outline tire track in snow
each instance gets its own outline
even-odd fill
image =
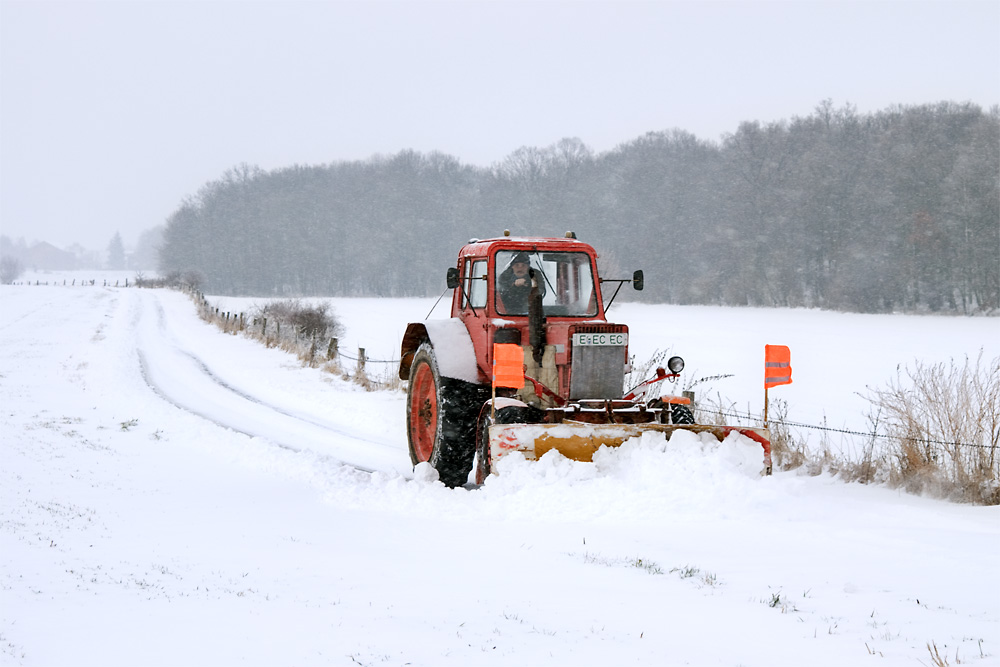
[[[185,412],[192,414],[208,421],[216,425],[250,437],[255,437],[255,434],[240,429],[229,424],[223,423],[211,417],[205,413],[198,411],[173,399],[169,394],[162,389],[160,385],[151,379],[151,374],[149,370],[149,363],[143,350],[137,348],[137,353],[140,366],[140,373],[147,386],[158,396],[165,401]],[[279,443],[275,443],[281,446],[297,452],[302,450]]]
[[[229,384],[214,373],[201,358],[186,350],[177,350],[182,354],[190,359],[206,377],[213,381],[218,386],[247,401],[266,408],[281,415],[320,427],[333,433],[359,441],[381,447],[385,447],[395,450],[396,448],[389,444],[368,438],[333,426],[330,422],[298,413],[294,413],[264,401]]]
[[[245,420],[250,413],[258,424],[274,421],[268,415],[274,415],[277,421],[292,420],[296,424],[337,436],[340,441],[349,440],[348,444],[399,452],[397,447],[338,427],[326,420],[290,411],[263,400],[227,382],[210,369],[206,362],[193,352],[181,346],[168,332],[165,312],[161,303],[155,303],[155,330],[149,334],[153,342],[143,337],[143,317],[148,306],[144,298],[135,310],[132,324],[137,333],[137,355],[143,380],[157,396],[178,408],[219,426],[250,437],[260,437],[284,449],[299,453],[309,453],[333,460],[370,474],[379,470],[411,478],[413,473],[392,465],[374,467],[353,461],[347,456],[330,455],[315,448],[290,444],[279,436],[259,428],[246,427]],[[166,381],[156,377],[168,365],[177,373],[179,368],[187,367],[195,371],[194,375],[187,374],[183,376],[185,395],[181,394]],[[157,364],[149,358],[156,352],[184,360],[184,364]],[[214,397],[207,395],[212,392],[197,391],[198,386],[206,386],[199,379],[206,381],[219,392]],[[215,397],[216,410],[207,410],[196,407],[199,398],[210,404]],[[153,350],[154,343],[160,343],[161,350]],[[246,404],[241,410],[239,404]]]
[[[290,418],[310,424],[350,439],[393,450],[397,448],[384,442],[378,441],[338,427],[325,420],[290,411],[263,400],[228,383],[212,371],[204,360],[192,352],[175,345],[174,350],[187,357],[196,365],[203,375],[207,377],[220,387],[248,401]],[[161,304],[157,302],[157,318],[161,331],[166,331],[166,315]]]

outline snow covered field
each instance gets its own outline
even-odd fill
[[[0,287],[0,663],[33,665],[315,664],[320,665],[905,665],[932,664],[929,642],[952,664],[1000,665],[1000,508],[963,506],[791,472],[759,479],[746,446],[680,434],[667,443],[648,435],[585,465],[553,457],[534,464],[508,458],[482,488],[449,490],[408,464],[401,393],[369,392],[243,338],[225,335],[198,320],[190,300],[173,291],[25,285]],[[734,373],[712,386],[728,400],[759,413],[763,344],[790,345],[795,383],[771,393],[789,402],[789,417],[799,421],[865,429],[863,387],[883,385],[901,364],[1000,352],[1000,320],[620,304],[612,315],[629,326],[637,362],[666,347],[685,357],[696,376]],[[341,349],[364,347],[373,359],[394,359],[405,322],[424,318],[435,300],[336,299],[333,307],[347,328]]]

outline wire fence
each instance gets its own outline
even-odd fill
[[[87,287],[93,286],[110,287],[134,287],[138,286],[134,280],[130,281],[128,278],[112,280],[106,278],[102,279],[76,279],[78,278],[69,279],[65,278],[60,281],[55,279],[50,281],[38,279],[23,281],[13,281],[7,284],[14,286],[57,286],[74,287],[78,286]]]
[[[354,357],[339,351],[339,356],[356,362],[363,359],[364,363],[372,363],[391,364],[398,365],[401,359],[385,360],[372,359],[366,356],[361,355],[359,351],[359,357]],[[361,352],[365,348],[359,348]]]
[[[391,368],[385,370],[376,378],[366,371],[368,364],[383,364],[398,367],[401,359],[373,359],[367,356],[365,348],[358,347],[357,357],[340,350],[339,339],[330,336],[326,345],[326,361],[338,363],[341,358],[355,363],[357,375],[364,377],[366,384],[373,388],[400,388],[401,381],[393,377]],[[801,428],[844,435],[856,436],[871,440],[904,441],[918,444],[981,449],[990,449],[995,446],[973,443],[949,441],[857,430],[797,422],[779,417],[771,417],[767,422],[787,427]],[[286,341],[294,347],[301,349],[300,356],[309,356],[311,361],[317,350],[323,347],[317,340],[301,330],[286,326],[284,336]],[[235,326],[241,330],[262,325],[260,329],[261,336],[267,341],[267,324],[265,319],[262,323],[255,319],[248,322],[246,315],[222,312],[215,308],[214,316],[220,321],[220,325],[225,331]],[[705,411],[711,414],[759,423],[763,423],[763,416],[748,412],[737,412],[714,408],[710,408]],[[280,324],[273,325],[275,336],[282,337]]]
[[[394,369],[401,362],[397,359],[374,359],[369,357],[364,347],[358,347],[357,356],[342,352],[339,337],[322,335],[327,327],[314,327],[303,325],[275,316],[251,315],[241,312],[224,311],[208,302],[202,293],[194,291],[191,296],[199,306],[199,313],[203,320],[213,324],[226,333],[243,335],[259,341],[268,347],[278,347],[299,357],[306,365],[336,372],[369,390],[392,390],[402,387]],[[384,365],[382,369],[374,372],[368,367],[372,364]],[[344,364],[345,360],[354,364]]]
[[[961,502],[989,505],[1000,505],[1000,422],[996,417],[1000,404],[987,404],[956,415],[938,407],[938,414],[883,418],[882,405],[876,417],[868,416],[873,428],[865,430],[811,424],[787,419],[786,406],[779,402],[781,412],[768,422],[776,467],[783,470],[801,468],[812,474],[829,472],[847,481],[885,483],[918,494],[929,494]],[[733,417],[741,423],[749,420],[761,423],[761,417],[749,411],[735,411],[725,406],[701,406],[700,413],[723,424]],[[813,447],[800,429],[814,430],[825,434],[817,447]],[[838,447],[826,438],[825,433],[838,433],[844,438]]]
[[[915,443],[988,449],[993,446],[973,443],[953,442],[894,435],[875,432],[868,432],[802,423],[779,418],[770,418],[768,423],[775,423],[785,426],[795,427],[877,439],[896,440],[903,440]],[[711,410],[711,413],[750,421],[763,422],[763,416],[750,413],[738,413],[721,410]]]

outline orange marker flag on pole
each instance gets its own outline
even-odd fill
[[[765,390],[764,411],[764,427],[768,428],[768,388],[775,386],[792,383],[792,369],[790,363],[790,351],[787,346],[777,345],[765,345],[765,362],[764,385]]]
[[[521,346],[514,344],[494,344],[493,367],[493,388],[504,387],[519,389],[524,386],[524,354]]]
[[[765,345],[765,389],[775,386],[792,383],[792,369],[790,365],[790,351],[787,346],[775,345]]]

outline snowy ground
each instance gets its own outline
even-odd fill
[[[759,479],[745,442],[707,443],[688,433],[667,443],[647,435],[586,465],[552,457],[532,465],[512,458],[481,489],[447,489],[408,465],[401,393],[369,392],[242,338],[224,335],[196,319],[191,302],[176,292],[99,286],[0,286],[0,663],[35,665],[318,664],[327,665],[855,665],[931,665],[930,642],[950,664],[1000,665],[1000,509],[959,505],[789,472]],[[808,311],[658,307],[622,304],[613,315],[630,326],[636,358],[670,346],[697,374],[735,373],[713,389],[759,412],[762,344],[790,345],[796,384],[780,388],[795,420],[865,426],[856,392],[886,382],[899,364],[973,354],[1000,355],[1000,321],[986,319],[854,316]],[[342,349],[362,346],[376,360],[394,357],[405,321],[425,317],[433,300],[334,300],[334,307],[348,328]]]

